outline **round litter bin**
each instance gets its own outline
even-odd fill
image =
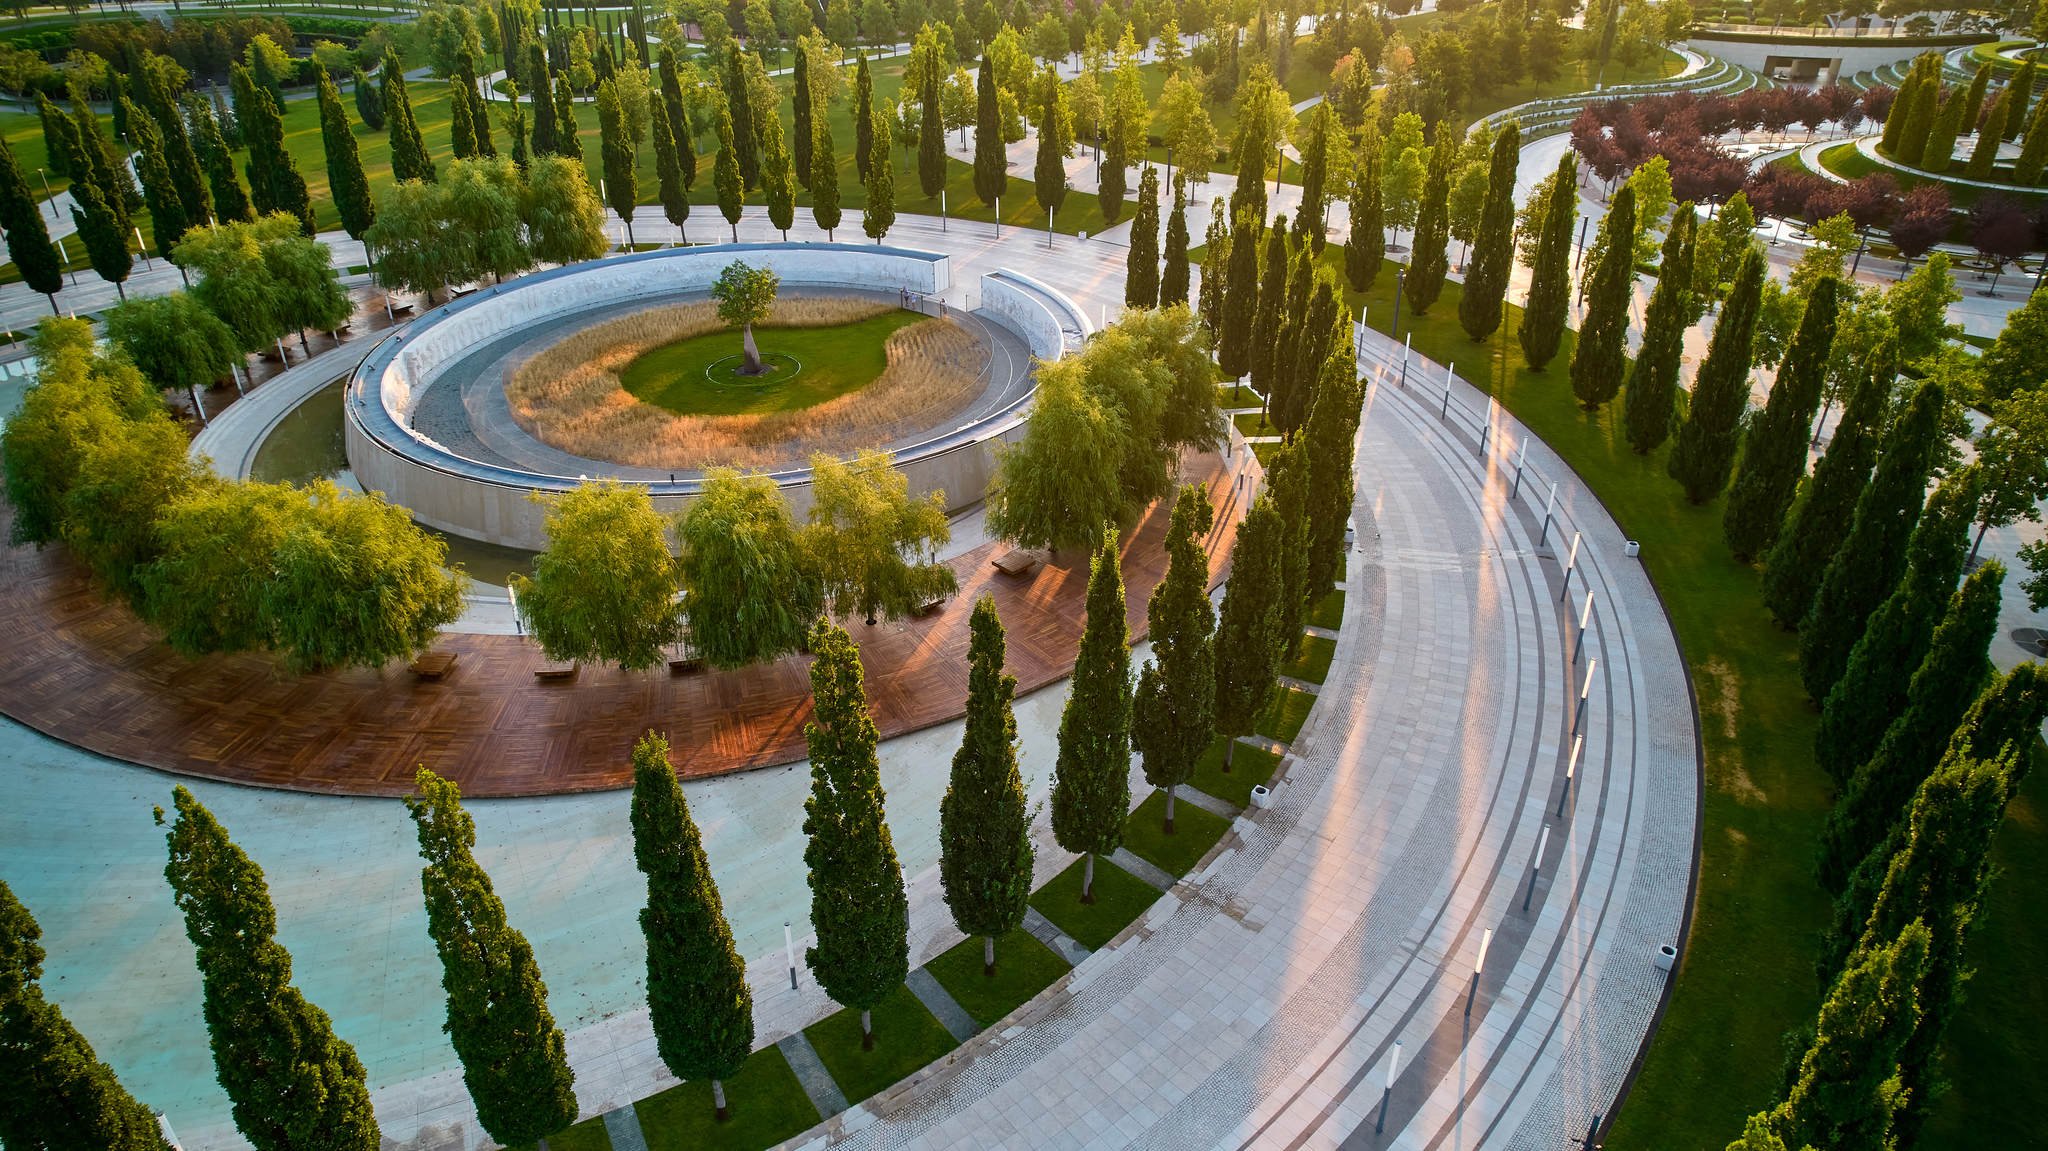
[[[1250,798],[1252,806],[1263,809],[1270,807],[1272,800],[1271,790],[1266,785],[1255,785],[1251,791]]]

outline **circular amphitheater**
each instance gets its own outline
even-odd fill
[[[971,308],[950,308],[938,298],[955,286],[946,254],[870,244],[740,244],[647,252],[549,271],[469,294],[429,312],[373,349],[348,381],[343,434],[349,466],[364,488],[381,491],[428,526],[490,544],[527,549],[544,548],[543,509],[528,497],[604,477],[645,486],[661,511],[674,512],[696,495],[709,468],[730,467],[771,475],[800,516],[809,505],[810,454],[889,450],[915,495],[944,490],[950,511],[979,501],[994,470],[996,447],[1019,436],[1034,387],[1033,359],[1056,359],[1085,338],[1090,328],[1079,306],[1054,289],[1007,269],[985,272]],[[703,412],[662,405],[635,385],[636,368],[674,346],[720,339],[740,342],[714,317],[708,289],[721,270],[736,260],[769,269],[781,279],[775,312],[755,330],[764,355],[785,370],[747,395],[728,368],[691,381],[713,401]],[[810,386],[867,354],[877,369],[812,403],[780,402],[776,389]],[[805,329],[814,347],[798,357],[775,351],[779,333]],[[867,343],[832,344],[833,332],[887,330]]]

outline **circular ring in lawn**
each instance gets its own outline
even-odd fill
[[[758,391],[792,381],[802,371],[803,365],[796,357],[780,352],[763,352],[758,355],[762,365],[762,371],[750,376],[734,366],[746,363],[744,354],[723,357],[707,365],[703,375],[714,387]]]

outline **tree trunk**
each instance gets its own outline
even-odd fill
[[[1237,741],[1235,737],[1228,737],[1226,741],[1226,749],[1221,768],[1222,772],[1226,774],[1230,772],[1234,755],[1234,751]]]
[[[630,218],[623,220],[628,240],[627,247],[630,252],[635,249],[634,235]]]
[[[992,977],[996,974],[995,940],[994,935],[984,936],[984,958],[985,976]]]
[[[1166,791],[1166,797],[1164,827],[1164,834],[1171,835],[1175,833],[1174,821],[1175,803],[1177,785],[1169,785]]]
[[[310,347],[306,331],[302,327],[297,334],[302,346],[302,350],[310,357]]]
[[[1981,544],[1991,525],[1988,517],[1979,522],[1977,532],[1972,544],[1967,563],[1973,566],[1977,560]]]
[[[731,223],[732,235],[732,242],[737,243],[737,238],[736,223]]]
[[[53,316],[60,316],[61,318],[62,313],[58,306],[55,293],[48,294]]]
[[[117,294],[121,302],[125,302],[125,288],[121,282],[117,281],[115,283]]]
[[[864,1008],[861,1012],[861,1021],[863,1033],[862,1046],[863,1051],[873,1050],[874,1040],[871,1021],[871,1011]]]
[[[715,1121],[724,1122],[729,1119],[729,1112],[722,1079],[714,1078],[712,1082],[713,1099],[715,1107]]]
[[[1080,900],[1084,905],[1093,904],[1095,900],[1092,889],[1094,873],[1095,855],[1092,851],[1083,854],[1084,866],[1083,886]]]
[[[759,352],[752,331],[751,323],[743,325],[743,346],[746,362],[743,374],[752,375],[760,374],[763,370]]]

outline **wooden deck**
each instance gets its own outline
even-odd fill
[[[533,674],[544,661],[537,646],[519,637],[449,634],[435,646],[460,657],[441,680],[420,679],[400,659],[384,667],[293,677],[263,654],[181,658],[123,606],[104,600],[62,549],[0,548],[0,614],[11,630],[0,667],[0,712],[55,738],[103,755],[170,772],[245,784],[322,793],[392,796],[410,792],[415,766],[425,763],[476,797],[530,796],[630,786],[630,744],[650,727],[666,732],[680,773],[700,777],[801,760],[810,705],[807,660],[798,656],[738,671],[671,675],[666,665],[640,673],[587,664],[568,682],[545,682]],[[990,562],[1000,544],[990,544],[955,559],[961,594],[942,610],[920,619],[849,626],[861,649],[870,701],[884,738],[955,719],[965,710],[967,622],[976,597],[993,595],[1007,629],[1009,669],[1026,693],[1069,675],[1083,622],[1087,556],[1067,551],[1026,580],[1003,577]],[[1142,634],[1149,594],[1164,574],[1163,542],[1170,500],[1152,508],[1125,541],[1124,570],[1131,631]],[[1212,580],[1218,579],[1243,505],[1218,456],[1190,458],[1184,474],[1211,482],[1219,522],[1208,541]]]

